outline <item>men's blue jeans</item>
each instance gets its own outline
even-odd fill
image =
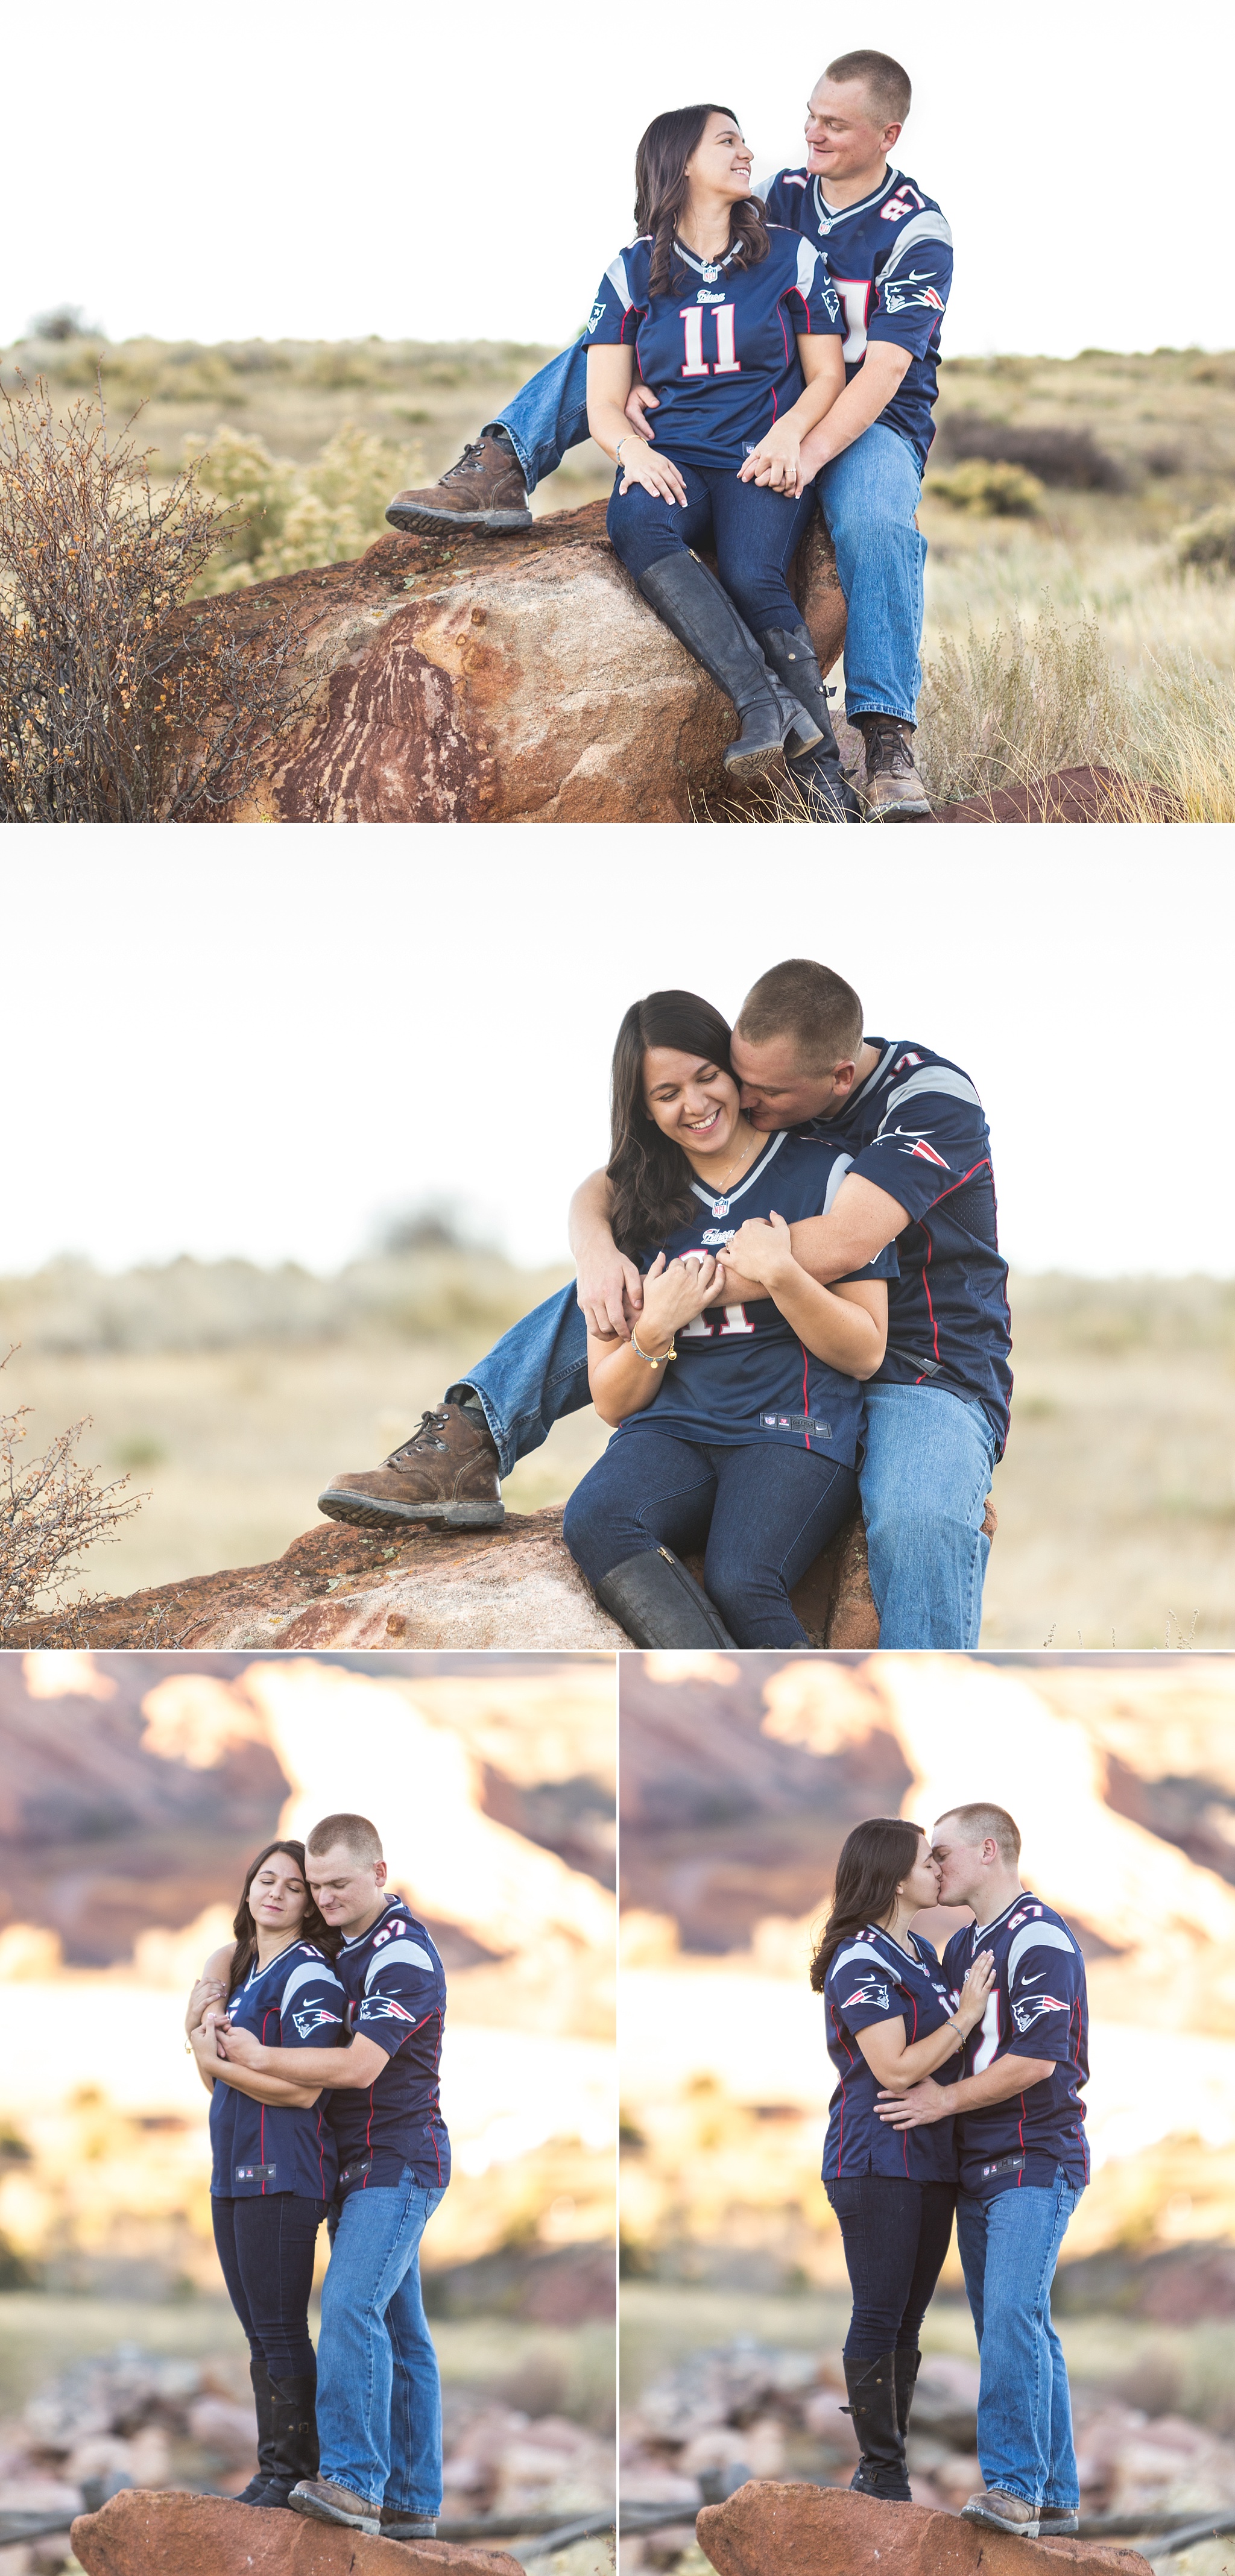
[[[834,546],[848,613],[844,660],[847,715],[882,712],[913,722],[919,690],[925,544],[915,525],[922,471],[915,451],[895,432],[876,423],[821,472],[817,487]],[[587,343],[580,339],[531,378],[489,427],[504,427],[518,456],[529,490],[555,470],[567,450],[588,437],[586,394]]]
[[[981,1407],[935,1387],[866,1386],[866,1456],[859,1473],[874,1596],[879,1609],[882,1646],[968,1648],[978,1644],[983,1580],[990,1543],[980,1535],[994,1457],[994,1435]],[[496,1445],[503,1477],[544,1442],[555,1421],[589,1402],[585,1325],[572,1282],[519,1321],[447,1395],[457,1400],[470,1386],[479,1396]]]
[[[1010,2188],[985,2201],[962,2190],[957,2203],[958,2244],[980,2352],[981,2370],[978,2416],[978,2455],[985,2487],[1016,2495],[1031,2505],[1076,2509],[1079,2493],[1066,2365],[1050,2312],[1051,2288],[1062,2238],[1082,2192],[1058,2167],[1052,2187]]]
[[[318,2358],[317,2416],[322,2477],[365,2499],[376,2512],[383,2503],[421,2515],[436,2515],[442,2496],[441,2396],[437,2359],[423,2309],[419,2273],[419,2247],[424,2228],[442,2196],[441,2188],[418,2185],[406,2167],[398,2187],[355,2188],[330,2215],[331,2255],[323,2289]]]

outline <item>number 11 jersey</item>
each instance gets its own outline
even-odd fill
[[[660,399],[652,418],[656,450],[698,467],[741,466],[744,458],[805,389],[796,346],[797,335],[843,334],[845,326],[823,252],[786,226],[768,226],[769,256],[749,267],[731,253],[722,261],[705,262],[678,246],[674,253],[671,293],[650,294],[651,236],[642,236],[616,257],[601,280],[585,336],[590,345],[634,345],[637,375]]]

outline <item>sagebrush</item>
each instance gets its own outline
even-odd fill
[[[65,1624],[91,1605],[88,1596],[65,1602],[63,1584],[81,1571],[80,1559],[93,1545],[114,1540],[120,1525],[134,1516],[145,1497],[129,1493],[127,1476],[100,1485],[97,1469],[84,1467],[74,1453],[90,1419],[85,1417],[56,1435],[42,1454],[21,1464],[17,1454],[26,1438],[27,1405],[0,1416],[0,1643],[35,1615]]]
[[[346,422],[311,464],[304,466],[273,456],[262,438],[221,425],[209,441],[187,440],[185,452],[211,490],[232,513],[231,533],[197,586],[203,594],[226,592],[320,564],[355,559],[378,537],[389,534],[384,512],[393,493],[424,471],[419,450],[403,450]]]

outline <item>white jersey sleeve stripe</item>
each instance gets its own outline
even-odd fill
[[[429,1956],[420,1946],[409,1939],[400,1939],[374,1954],[366,1971],[363,1990],[367,1994],[375,1977],[391,1964],[413,1968],[432,1974],[433,1964]]]
[[[887,1116],[897,1112],[911,1099],[930,1094],[942,1095],[960,1100],[981,1108],[980,1096],[966,1076],[944,1065],[916,1070],[907,1080],[888,1094]]]
[[[808,299],[813,286],[819,261],[819,252],[804,236],[799,239],[797,262],[796,284],[804,299]]]
[[[282,1990],[280,2008],[285,2013],[292,1998],[304,1985],[312,1983],[328,1983],[342,1990],[332,1968],[321,1961],[302,1961],[291,1972]]]
[[[830,1173],[827,1184],[823,1211],[824,1215],[829,1212],[844,1177],[852,1165],[853,1157],[847,1153],[839,1156]]]
[[[1009,1988],[1013,1983],[1019,1962],[1028,1950],[1043,1947],[1053,1948],[1074,1955],[1075,1945],[1061,1927],[1041,1921],[1025,1927],[1016,1934],[1010,1946],[1006,1971]]]
[[[833,1960],[831,1973],[835,1973],[855,1958],[872,1959],[885,1977],[891,1980],[893,1972],[887,1960],[871,1943],[857,1942],[837,1953]]]
[[[899,265],[905,253],[923,242],[936,241],[951,248],[953,239],[947,219],[937,210],[927,210],[914,217],[897,233],[892,252],[881,273],[883,277],[891,276]]]
[[[633,303],[633,298],[630,291],[624,257],[620,253],[607,268],[606,274],[620,297],[625,311],[629,311]]]

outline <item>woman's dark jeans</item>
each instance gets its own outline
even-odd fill
[[[288,2193],[230,2199],[211,2196],[215,2243],[228,2292],[255,2359],[264,2360],[271,2381],[314,2377],[317,2365],[308,2329],[308,2307],[312,2285],[317,2231],[325,2217],[327,2203]]]
[[[854,2303],[844,2354],[853,2360],[878,2360],[894,2349],[916,2349],[922,2319],[933,2294],[950,2242],[957,2192],[954,2184],[868,2174],[826,2181],[826,2192],[840,2225]]]
[[[566,1507],[563,1537],[592,1587],[630,1557],[667,1545],[679,1553],[705,1547],[704,1585],[736,1643],[744,1648],[808,1645],[788,1595],[858,1504],[857,1475],[827,1455],[773,1440],[738,1446],[697,1444],[669,1433],[639,1430],[617,1438],[575,1489]]]
[[[814,483],[797,499],[740,480],[734,464],[704,468],[674,460],[688,494],[688,506],[667,502],[636,484],[622,497],[616,482],[607,513],[607,532],[616,553],[636,581],[661,558],[714,543],[720,580],[756,637],[772,630],[793,630],[802,620],[788,587],[785,574],[817,505]]]

